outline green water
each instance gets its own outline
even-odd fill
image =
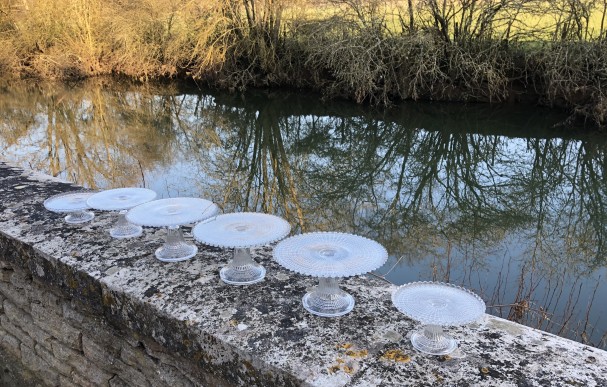
[[[220,204],[226,212],[252,210],[283,215],[294,227],[294,233],[317,230],[350,232],[376,239],[390,251],[390,261],[375,273],[396,284],[419,280],[447,281],[473,289],[485,299],[490,313],[604,348],[603,336],[607,331],[605,248],[607,233],[606,137],[577,134],[558,125],[567,117],[553,111],[527,106],[404,104],[382,112],[344,102],[323,103],[317,95],[301,93],[257,92],[226,94],[179,89],[175,86],[131,86],[99,81],[73,86],[29,86],[19,83],[5,85],[0,96],[0,141],[3,158],[18,165],[49,173],[88,187],[101,188],[144,186],[156,190],[161,197],[190,196],[208,198]]]

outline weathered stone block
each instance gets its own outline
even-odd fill
[[[70,348],[55,340],[52,340],[52,352],[55,357],[62,361],[67,362],[71,362],[78,358],[84,358],[83,354]]]
[[[121,359],[128,365],[133,366],[142,370],[145,372],[147,370],[156,370],[156,363],[146,354],[142,348],[134,348],[128,344],[124,343],[122,347],[121,354]]]
[[[131,384],[135,386],[143,386],[151,384],[144,374],[137,370],[138,365],[133,362],[130,366],[122,361],[120,353],[122,348],[119,344],[123,340],[115,340],[118,338],[112,335],[104,329],[99,329],[97,335],[93,338],[86,335],[82,335],[82,347],[85,357],[100,367],[104,371],[120,375]],[[149,371],[154,373],[157,368]],[[135,355],[129,354],[130,358]],[[111,339],[111,343],[107,342]]]
[[[17,358],[21,358],[20,342],[17,338],[1,328],[0,333],[0,347]]]
[[[60,373],[66,376],[69,376],[73,368],[67,363],[60,360],[53,355],[53,353],[43,346],[36,344],[35,349],[36,353],[52,367]]]
[[[34,341],[36,344],[40,344],[46,348],[50,351],[51,347],[52,336],[47,333],[32,323],[31,325],[22,324],[22,327]]]
[[[50,366],[51,365],[35,353],[34,349],[31,348],[21,343],[22,363],[30,370],[36,372],[46,385],[51,386],[57,386],[59,382],[59,373],[54,369]]]
[[[5,315],[13,322],[18,323],[25,321],[31,322],[32,318],[30,314],[18,307],[13,303],[7,299],[3,301],[4,311]]]
[[[125,335],[124,340],[125,340],[127,344],[131,345],[133,347],[140,347],[142,344],[142,337],[134,331],[130,331],[133,333],[129,335]]]
[[[176,368],[167,364],[159,364],[158,375],[161,381],[165,383],[169,386],[193,386],[195,385]]]
[[[74,383],[71,377],[72,376],[68,377],[61,375],[60,375],[59,379],[59,383],[61,387],[79,387],[81,386],[75,383]]]
[[[149,356],[154,359],[158,359],[160,362],[174,366],[178,366],[179,360],[172,354],[166,352],[166,349],[155,342],[151,340],[144,340],[144,349],[146,353]]]
[[[81,375],[75,372],[72,372],[72,375],[71,375],[73,383],[79,387],[93,387],[94,385],[93,383]]]
[[[75,327],[81,328],[83,323],[86,319],[83,314],[75,310],[75,306],[70,301],[66,301],[62,303],[62,313],[64,318],[71,323]]]
[[[10,282],[10,278],[13,272],[13,270],[11,269],[6,269],[0,268],[0,282]]]
[[[39,343],[50,349],[50,342],[51,336],[34,324],[33,318],[23,310],[18,308],[7,300],[4,301],[7,302],[6,315],[14,326],[17,326],[37,343]]]
[[[106,348],[107,351],[118,355],[122,347],[125,340],[129,335],[120,335],[120,333],[102,321],[87,317],[86,322],[83,327],[82,332],[83,336],[86,335],[94,341],[98,345]]]
[[[117,370],[124,367],[125,365],[120,359],[119,349],[113,350],[112,349],[97,343],[87,335],[82,335],[82,345],[84,356],[105,371],[112,373],[116,373]]]
[[[47,308],[47,311],[60,315],[62,314],[61,303],[61,299],[47,288],[39,285],[34,281],[34,287],[27,288],[27,292],[29,299],[33,302],[37,302],[41,304],[41,306]]]
[[[130,385],[137,386],[146,386],[151,385],[150,380],[141,372],[135,368],[122,363],[123,364],[120,369],[118,373],[120,375],[127,381],[128,381]]]
[[[9,283],[4,282],[0,282],[0,293],[4,295],[4,297],[12,302],[16,305],[20,307],[25,309],[29,308],[29,300],[27,296],[24,292],[17,289]]]
[[[65,343],[74,349],[81,350],[82,345],[81,344],[81,332],[75,328],[72,327],[65,322],[61,324],[58,338]]]
[[[111,380],[110,378],[109,385],[111,387],[130,387],[133,385],[126,382],[126,381],[121,378],[117,376],[114,376]],[[136,384],[135,384],[136,386],[138,385]]]
[[[78,358],[72,358],[69,362],[72,367],[76,370],[78,374],[82,376],[95,385],[108,385],[109,381],[113,375],[103,370],[84,357],[80,357]]]
[[[26,345],[31,348],[34,348],[35,344],[34,340],[26,333],[21,329],[16,326],[10,321],[6,315],[2,315],[0,318],[0,325],[9,333],[13,336],[17,338],[22,343]]]
[[[10,279],[10,283],[14,286],[19,289],[31,288],[32,281],[32,277],[25,272],[21,270],[16,270],[11,272]]]
[[[56,311],[53,311],[52,308],[46,307],[39,303],[35,302],[33,302],[30,306],[31,314],[32,318],[37,321],[45,320],[48,319],[48,315],[51,313],[57,314]]]
[[[60,317],[54,314],[47,314],[44,319],[36,319],[34,323],[48,333],[66,345],[79,351],[81,350],[81,331],[71,326]]]
[[[0,259],[0,269],[3,269],[12,270],[12,265],[10,263]]]

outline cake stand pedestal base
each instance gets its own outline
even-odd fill
[[[444,333],[442,327],[437,325],[425,325],[422,329],[417,331],[412,334],[411,339],[412,345],[418,350],[423,353],[433,355],[446,355],[451,353],[457,349],[458,345],[457,341]]]
[[[118,219],[108,233],[114,238],[121,239],[136,237],[141,236],[143,232],[143,228],[142,227],[128,222],[125,217],[127,210],[124,210],[120,212]]]
[[[79,224],[87,222],[92,220],[95,216],[93,212],[89,211],[81,210],[83,211],[77,211],[69,213],[64,219],[66,223],[73,224]]]
[[[339,288],[338,282],[337,278],[320,278],[318,286],[313,290],[305,294],[302,300],[304,308],[312,314],[324,317],[335,317],[344,315],[348,313],[353,309],[355,302],[352,296]]]
[[[220,270],[220,277],[225,283],[233,285],[245,285],[257,283],[264,280],[266,271],[264,267],[254,261],[251,256],[250,248],[234,248],[232,261],[225,267]]]
[[[197,254],[198,250],[196,245],[187,243],[183,237],[182,229],[178,226],[168,226],[164,245],[156,250],[155,255],[158,260],[165,262],[176,262],[186,260],[192,258]]]

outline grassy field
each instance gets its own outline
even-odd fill
[[[163,78],[186,79],[230,89],[241,89],[253,86],[303,87],[319,90],[327,96],[339,96],[376,104],[387,104],[400,99],[420,99],[497,102],[522,100],[563,107],[573,114],[601,127],[606,124],[607,102],[603,91],[607,78],[605,38],[607,0],[458,0],[388,0],[205,0],[0,0],[0,76],[48,79],[76,79],[102,75],[118,75],[141,81]]]

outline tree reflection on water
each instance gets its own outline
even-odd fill
[[[162,196],[192,195],[213,199],[227,211],[261,211],[283,215],[298,231],[331,230],[351,232],[376,238],[392,253],[387,265],[374,274],[396,284],[422,279],[447,281],[475,289],[487,302],[491,313],[604,348],[607,312],[593,301],[607,296],[607,288],[602,281],[605,271],[607,141],[603,137],[557,135],[553,125],[563,118],[556,113],[525,108],[425,104],[404,105],[382,113],[340,101],[326,105],[309,95],[253,92],[241,95],[187,93],[174,86],[137,88],[100,82],[73,87],[8,85],[0,97],[0,137],[5,159],[91,187],[102,188],[139,185],[155,189]]]

